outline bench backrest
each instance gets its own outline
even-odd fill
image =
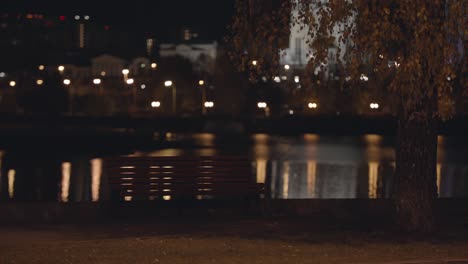
[[[245,157],[226,156],[222,157],[121,157],[105,159],[105,168],[111,191],[122,200],[146,200],[186,198],[202,199],[212,197],[242,197],[259,195],[263,190],[263,185],[256,183],[252,169],[252,162]]]

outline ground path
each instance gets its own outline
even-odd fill
[[[264,263],[332,263],[437,264],[457,264],[468,263],[468,230],[458,228],[448,229],[426,238],[403,238],[378,229],[370,230],[362,226],[356,229],[319,222],[309,219],[278,219],[274,220],[242,218],[218,219],[187,219],[181,218],[174,219],[137,221],[122,221],[81,225],[56,225],[0,227],[0,263],[30,264],[41,263],[53,264],[72,263],[106,264],[135,263]]]

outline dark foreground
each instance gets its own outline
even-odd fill
[[[428,237],[400,236],[391,231],[364,225],[349,224],[310,217],[293,217],[223,216],[213,216],[182,217],[170,216],[140,220],[118,220],[107,222],[80,224],[17,225],[0,227],[0,263],[45,263],[49,264],[60,263],[100,263],[104,264],[137,263],[334,263],[468,263],[468,226],[447,226]]]

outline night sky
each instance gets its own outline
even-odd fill
[[[71,0],[1,0],[0,12],[4,13],[21,12],[38,12],[48,15],[66,15],[71,17],[77,14],[88,15],[101,23],[129,29],[144,34],[153,35],[162,39],[170,37],[176,29],[184,26],[188,26],[199,30],[202,38],[209,39],[220,39],[224,35],[225,29],[231,18],[233,10],[234,0],[117,0],[112,1],[106,0],[83,0],[79,1]]]

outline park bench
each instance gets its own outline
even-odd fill
[[[252,162],[248,158],[233,156],[189,157],[180,156],[178,157],[117,157],[105,159],[105,169],[108,179],[112,200],[129,201],[154,200],[203,199],[249,199],[262,197],[264,190],[264,184],[257,183],[252,170]]]

